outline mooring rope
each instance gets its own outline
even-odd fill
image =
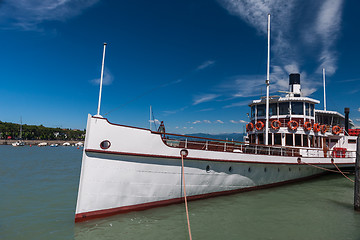
[[[188,209],[187,200],[185,184],[184,167],[184,163],[183,154],[181,154],[182,164],[182,175],[184,194],[185,204],[186,210],[187,220],[189,235],[190,240],[192,240],[191,230],[190,225]]]
[[[340,173],[338,171],[326,168],[321,167],[308,163],[302,161],[300,162],[310,166],[320,169],[325,170],[331,172]]]
[[[342,172],[335,163],[334,160],[331,161],[332,163],[343,176],[349,180],[354,183],[354,180],[351,179]]]
[[[353,182],[355,182],[344,174],[346,173],[347,174],[351,174],[348,172],[342,172],[334,162],[332,159],[332,163],[337,169],[337,171],[335,170],[330,169],[321,167],[311,164],[301,161],[301,163],[303,163],[310,166],[320,169],[325,170],[331,172],[340,173],[346,178]]]

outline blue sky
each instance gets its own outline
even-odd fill
[[[267,13],[271,12],[271,94],[279,94],[277,90],[288,90],[288,73],[300,71],[303,93],[322,102],[323,94],[321,68],[326,67],[327,109],[344,113],[344,107],[350,107],[350,117],[358,127],[360,123],[360,76],[359,67],[360,39],[358,13],[360,2],[339,0],[312,1],[308,0],[284,0],[270,1],[262,0],[242,1],[230,0],[168,1],[162,0],[148,1],[144,0],[124,1],[96,0],[28,0],[18,1],[2,0],[0,4],[0,52],[1,88],[0,121],[19,122],[22,116],[23,123],[66,128],[85,129],[87,113],[96,114],[98,97],[98,80],[100,76],[103,43],[107,42],[105,69],[101,114],[114,123],[149,128],[149,106],[152,105],[155,118],[160,121],[164,121],[168,132],[183,133],[222,133],[243,132],[244,126],[248,121],[249,102],[265,94],[267,40],[266,35]],[[316,108],[323,109],[321,102]]]

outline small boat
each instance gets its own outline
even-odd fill
[[[43,147],[49,145],[45,142],[42,142],[38,144],[39,147]]]
[[[25,144],[22,140],[22,118],[20,118],[20,127],[19,140],[13,143],[12,142],[12,146],[16,147],[25,146]]]
[[[50,147],[58,147],[58,144],[51,144]]]
[[[13,143],[12,142],[12,146],[17,147],[21,146],[25,146],[25,143],[23,141],[19,140],[17,141]]]
[[[356,152],[356,136],[347,135],[349,126],[348,115],[344,116],[335,111],[315,110],[315,105],[321,102],[301,94],[300,74],[294,73],[289,75],[289,90],[285,96],[269,96],[269,71],[268,71],[266,96],[248,103],[251,110],[250,121],[247,125],[247,136],[244,142],[232,141],[166,133],[165,128],[154,131],[148,129],[112,123],[100,115],[102,74],[101,77],[98,110],[96,115],[88,115],[84,147],[75,216],[76,222],[122,213],[183,202],[185,184],[188,201],[272,187],[320,176],[330,170],[354,167]],[[103,56],[102,73],[104,64],[104,54]],[[183,185],[183,175],[186,183]]]
[[[63,143],[63,146],[71,146],[71,144],[67,142]]]

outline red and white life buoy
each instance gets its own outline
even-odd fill
[[[292,120],[287,123],[289,124],[287,124],[289,129],[294,131],[297,130],[298,126],[298,122],[293,120]]]
[[[250,124],[249,122],[246,126],[246,129],[249,133],[249,131],[253,131],[254,127],[254,124],[250,122]]]
[[[303,130],[310,131],[312,128],[311,122],[307,122],[309,121],[305,122],[303,128],[305,129]]]
[[[314,132],[318,132],[322,129],[320,129],[320,125],[317,123],[316,122],[313,126],[313,127]]]
[[[322,134],[325,134],[327,131],[328,127],[324,124],[325,125],[321,125],[320,128]]]
[[[281,124],[282,123],[278,120],[273,120],[271,123],[271,128],[275,129],[273,130],[278,130],[280,128]]]
[[[341,132],[341,128],[337,125],[336,125],[332,127],[332,133],[336,135],[337,135]]]
[[[262,130],[264,127],[264,123],[261,121],[257,121],[256,125],[255,126],[258,131]]]

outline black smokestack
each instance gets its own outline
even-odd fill
[[[300,74],[298,73],[291,73],[289,76],[289,85],[298,84],[300,84]]]
[[[349,112],[350,112],[349,108],[345,108],[344,110],[345,116],[345,129],[346,133],[344,134],[348,135],[349,123]]]

